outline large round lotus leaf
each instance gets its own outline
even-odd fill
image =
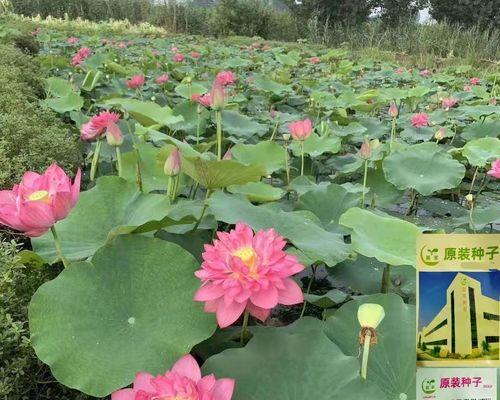
[[[122,98],[113,98],[106,101],[105,104],[121,108],[126,111],[139,122],[143,126],[159,125],[163,126],[166,125],[168,126],[179,122],[183,120],[183,117],[179,115],[173,115],[173,112],[171,108],[167,106],[162,107],[154,102],[146,101],[142,101],[134,99]]]
[[[211,335],[215,327],[213,317],[203,311],[202,306],[192,300],[199,283],[193,274],[199,265],[192,255],[177,245],[157,239],[133,235],[119,237],[99,250],[90,262],[73,264],[53,280],[42,285],[33,296],[29,310],[31,342],[39,358],[50,366],[53,374],[63,384],[94,396],[103,396],[130,383],[138,371],[147,371],[154,374],[164,372],[182,355],[188,353],[193,346]]]
[[[304,152],[312,157],[316,157],[324,153],[338,153],[341,148],[341,139],[337,136],[330,136],[328,135],[320,136],[313,132],[303,143],[304,145]],[[293,141],[290,146],[290,148],[295,156],[300,156],[302,151],[301,149],[302,147],[300,141]]]
[[[160,151],[160,149],[151,145],[151,144],[142,143],[137,145],[136,144],[140,159],[140,169],[143,191],[147,193],[156,190],[166,190],[168,183],[168,179],[163,170],[163,163],[158,162],[157,158]],[[129,152],[123,153],[122,158],[122,164],[123,168],[122,173],[123,178],[135,184],[137,181],[137,154],[134,150]]]
[[[399,296],[394,294],[379,294],[363,297],[358,300],[350,301],[337,310],[332,317],[327,319],[325,333],[346,355],[357,356],[359,352],[359,344],[358,335],[360,327],[357,317],[357,311],[360,305],[366,303],[380,304],[385,309],[385,317],[377,328],[378,344],[370,348],[367,375],[367,380],[376,383],[385,394],[379,399],[406,399],[411,400],[416,398],[415,389],[415,377],[416,371],[415,356],[415,328],[416,315],[415,306],[405,304]]]
[[[256,164],[264,166],[267,174],[271,174],[271,173],[281,169],[284,169],[286,165],[285,160],[285,150],[280,145],[273,141],[263,141],[254,145],[250,144],[236,144],[231,150],[234,159],[244,164]]]
[[[485,137],[497,137],[500,133],[500,120],[494,120],[490,121],[481,121],[475,122],[465,127],[463,131],[460,136],[468,141]]]
[[[360,378],[359,373],[360,364],[355,355],[347,356],[323,334],[323,324],[308,324],[303,328],[292,328],[257,329],[254,338],[242,349],[229,349],[208,359],[203,367],[204,373],[212,373],[221,377],[230,377],[236,380],[235,398],[249,400],[352,400],[357,399],[380,400],[385,397],[375,384]]]
[[[491,137],[487,137],[470,141],[464,146],[462,150],[462,154],[466,157],[471,165],[476,166],[483,167],[487,164],[493,160],[500,158],[500,139]]]
[[[81,193],[79,201],[68,217],[55,225],[60,238],[64,254],[69,260],[83,260],[89,257],[113,235],[119,233],[130,233],[154,221],[158,222],[156,229],[176,222],[167,218],[170,207],[166,196],[158,194],[145,194],[138,191],[135,184],[114,176],[98,178],[95,188]],[[58,258],[52,236],[50,232],[40,237],[32,239],[32,244],[35,251],[49,262],[55,262]]]
[[[413,188],[423,195],[429,195],[438,190],[455,188],[460,184],[465,173],[465,167],[440,148],[438,145],[432,142],[427,142],[407,147],[388,156],[383,162],[383,167],[386,179],[398,188],[402,190],[409,188]]]
[[[340,224],[352,229],[351,240],[354,250],[368,257],[373,257],[381,262],[393,265],[411,265],[415,266],[416,260],[416,241],[417,237],[420,233],[420,229],[415,225],[403,220],[381,213],[376,213],[359,208],[351,208],[340,217]]]
[[[247,116],[236,111],[226,110],[222,112],[222,125],[223,131],[230,135],[238,137],[250,137],[256,134],[259,136],[261,136],[266,133],[269,129],[267,125],[262,124]]]

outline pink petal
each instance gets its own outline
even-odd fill
[[[278,304],[278,291],[273,285],[269,285],[266,289],[261,289],[258,291],[253,293],[250,298],[251,302],[255,305],[262,308],[270,309],[274,307]]]
[[[128,389],[124,389],[114,392],[111,396],[111,400],[135,400],[135,392],[133,389],[127,388]]]
[[[292,305],[302,303],[304,299],[302,291],[298,284],[291,278],[287,278],[282,281],[285,287],[285,289],[279,291],[279,303],[285,305]]]
[[[235,381],[232,379],[222,378],[224,379],[218,379],[215,384],[213,392],[213,400],[231,400],[234,391],[235,385]]]
[[[192,381],[197,382],[201,379],[201,373],[200,368],[194,357],[188,354],[183,357],[176,362],[171,370],[171,371],[183,376],[190,378]]]
[[[41,202],[35,201],[37,202],[27,202],[20,205],[19,216],[21,223],[29,227],[34,228],[50,228],[55,222],[52,207],[48,204]]]
[[[258,307],[249,302],[247,305],[247,308],[250,314],[256,318],[263,322],[265,322],[269,316],[271,312],[271,310]]]
[[[69,213],[71,209],[71,195],[69,192],[65,193],[61,192],[55,194],[53,198],[52,204],[53,214],[56,221],[62,220],[62,219],[66,218]]]
[[[0,190],[0,205],[4,205],[8,204],[11,205],[15,205],[15,202],[16,198],[12,190]]]
[[[74,207],[78,200],[80,195],[81,175],[81,171],[79,168],[75,177],[74,182],[71,188],[71,207]]]
[[[245,309],[246,303],[241,303],[233,302],[229,305],[225,305],[224,301],[220,301],[217,308],[216,315],[219,326],[222,328],[229,326],[235,322],[241,315]]]
[[[137,373],[133,383],[133,389],[137,391],[142,390],[146,392],[154,392],[155,390],[154,386],[152,385],[151,381],[154,377],[151,374],[143,372],[139,372],[141,373]]]
[[[208,284],[199,288],[194,297],[195,302],[196,301],[207,301],[214,300],[224,295],[224,291],[222,287],[210,284]]]
[[[207,392],[211,391],[214,386],[216,382],[215,376],[212,374],[205,376],[201,378],[197,384],[198,389],[202,392]]]

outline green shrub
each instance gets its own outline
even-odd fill
[[[57,275],[58,271],[44,267],[28,267],[22,264],[18,254],[18,244],[0,239],[0,400],[29,400],[36,399],[81,400],[90,398],[77,392],[59,385],[52,376],[48,367],[38,360],[30,344],[27,316],[28,305],[32,295],[41,284]]]
[[[41,84],[41,73],[38,65],[31,57],[14,48],[7,46],[0,46],[0,188],[8,188],[17,183],[26,170],[31,170],[41,172],[54,161],[68,171],[74,172],[81,161],[82,156],[78,136],[71,133],[69,129],[54,112],[40,106],[38,96],[43,92]]]
[[[441,348],[440,346],[436,345],[435,345],[432,350],[432,355],[436,357],[439,357],[440,352]]]

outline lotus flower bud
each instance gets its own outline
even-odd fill
[[[168,176],[175,176],[179,174],[181,167],[181,160],[179,148],[175,147],[167,158],[164,165],[164,173]]]
[[[116,147],[120,146],[123,142],[123,136],[120,129],[117,124],[113,122],[109,122],[105,133],[107,142],[110,146]]]
[[[445,137],[445,133],[446,131],[444,127],[442,127],[435,133],[434,138],[439,141],[443,139]]]
[[[361,158],[365,159],[365,160],[370,158],[372,154],[372,150],[369,139],[366,136],[365,138],[362,145],[361,146],[360,152]]]
[[[227,95],[224,88],[220,83],[216,82],[212,85],[212,89],[210,93],[211,102],[212,104],[212,108],[215,110],[223,110],[227,103]]]
[[[281,136],[283,136],[283,140],[285,141],[289,141],[291,136],[291,134],[290,133],[286,133]]]
[[[223,158],[223,160],[231,160],[232,158],[232,153],[230,149],[228,149],[224,155]]]
[[[381,322],[385,316],[385,312],[383,307],[378,304],[367,303],[361,305],[358,309],[357,315],[359,323],[362,328],[367,328],[376,329]]]
[[[474,199],[474,198],[473,194],[469,193],[469,194],[465,196],[466,199],[469,204],[473,203]]]
[[[399,112],[398,108],[395,102],[393,101],[392,101],[389,107],[389,109],[388,113],[391,118],[395,118],[398,116]]]

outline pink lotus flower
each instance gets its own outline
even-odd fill
[[[166,160],[164,166],[164,173],[168,176],[174,176],[178,175],[181,169],[181,157],[179,149],[176,146],[169,155]]]
[[[191,96],[191,98],[192,100],[203,106],[207,108],[211,107],[212,104],[210,92],[203,95],[201,95],[197,93],[196,93]]]
[[[162,85],[168,82],[169,80],[169,75],[165,74],[163,74],[159,76],[155,81],[158,85]]]
[[[234,83],[236,79],[236,77],[234,73],[230,71],[222,71],[217,74],[217,75],[215,79],[215,82],[223,86],[225,86],[230,85]]]
[[[362,159],[366,160],[370,158],[372,154],[372,148],[370,142],[370,140],[366,137],[365,137],[360,149],[360,155]]]
[[[277,304],[292,305],[303,302],[303,295],[300,288],[291,276],[303,270],[304,266],[299,264],[296,257],[283,251],[287,242],[272,229],[259,231],[254,234],[250,227],[241,222],[236,224],[235,229],[228,232],[218,232],[213,245],[205,245],[205,251],[202,255],[204,261],[195,275],[203,281],[202,285],[195,295],[194,300],[205,302],[205,311],[215,313],[220,327],[224,328],[234,323],[246,310],[252,315],[262,321],[267,319],[271,311]]]
[[[431,73],[430,72],[428,69],[423,69],[425,70],[421,70],[419,74],[421,75],[419,76],[426,77],[430,76]]]
[[[112,146],[113,147],[120,147],[124,140],[123,135],[119,127],[116,123],[110,121],[106,128],[105,134],[108,145]]]
[[[312,121],[308,118],[306,119],[293,122],[288,125],[289,130],[293,138],[294,139],[300,141],[306,140],[311,134],[313,129],[312,125]]]
[[[310,63],[314,65],[314,64],[318,64],[320,62],[320,58],[318,57],[311,57],[309,61],[310,61]]]
[[[190,57],[194,59],[198,59],[202,56],[201,55],[199,52],[193,51],[191,52],[190,53]]]
[[[234,157],[232,157],[232,153],[231,149],[228,149],[225,153],[223,157],[223,160],[230,160]]]
[[[216,80],[213,85],[210,93],[211,107],[216,110],[221,110],[226,106],[228,99],[228,97],[223,85],[221,84]]]
[[[177,53],[172,57],[173,61],[178,62],[183,62],[185,57],[184,56],[182,53]]]
[[[463,89],[465,93],[466,92],[472,92],[472,86],[470,85],[465,85]]]
[[[145,84],[145,76],[141,74],[140,74],[132,76],[129,80],[126,81],[128,88],[133,89],[137,89],[141,87]]]
[[[497,159],[491,163],[491,169],[486,173],[489,175],[497,179],[500,179],[500,159]]]
[[[200,369],[195,359],[190,355],[186,355],[177,361],[172,368],[163,375],[159,375],[155,377],[145,372],[138,373],[133,383],[133,387],[114,392],[111,396],[111,400],[231,400],[234,391],[235,381],[227,378],[217,379],[213,374],[202,377]]]
[[[65,218],[78,201],[81,177],[81,173],[79,169],[72,185],[70,177],[54,162],[42,175],[35,172],[29,171],[24,174],[20,183],[14,186],[12,190],[0,190],[0,224],[8,226],[16,230],[23,232],[30,237],[40,236],[50,229],[56,222]]]
[[[452,97],[450,97],[442,100],[442,107],[447,111],[455,106],[458,102],[458,100]]]
[[[71,62],[73,66],[75,66],[79,65],[92,54],[92,52],[89,48],[85,47],[83,47],[74,55]]]
[[[491,105],[496,105],[497,103],[497,99],[495,97],[491,97],[493,98],[490,98],[489,103]]]
[[[120,42],[118,46],[120,49],[123,49],[127,47],[126,43],[124,42]]]
[[[106,131],[111,124],[115,124],[120,120],[120,115],[117,113],[107,111],[103,111],[97,115],[93,116],[89,122],[82,125],[81,132],[81,139],[85,141],[93,141],[100,138]]]
[[[471,77],[469,81],[471,85],[479,85],[480,83],[480,79],[477,77]]]
[[[399,75],[401,75],[405,71],[403,67],[398,67],[394,72]]]
[[[78,38],[74,37],[69,37],[67,40],[68,43],[72,45],[76,45],[78,42],[79,41]]]
[[[429,125],[429,115],[425,113],[416,113],[418,114],[414,114],[411,118],[411,123],[413,127],[418,128],[424,127]]]
[[[172,45],[171,50],[173,53],[177,53],[179,51],[178,47],[174,46],[173,47]]]
[[[393,101],[392,101],[389,107],[388,113],[391,118],[395,118],[398,116],[399,112],[399,110],[395,102]]]

